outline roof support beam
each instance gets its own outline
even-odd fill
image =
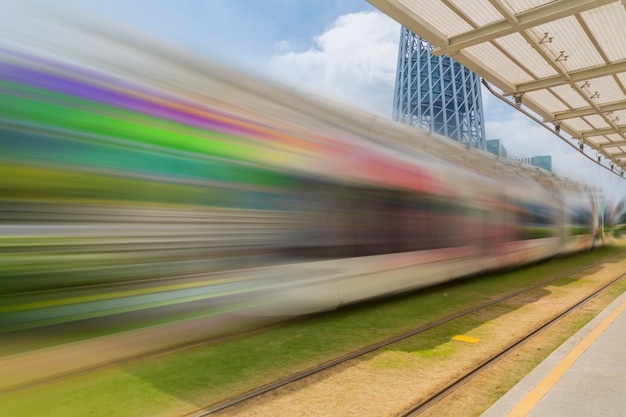
[[[515,16],[519,24],[513,25],[507,20],[498,21],[470,31],[451,37],[448,42],[444,47],[436,48],[433,54],[437,56],[445,54],[450,55],[465,48],[489,41],[514,33],[518,32],[546,23],[583,12],[607,4],[614,3],[616,0],[570,0],[566,1],[559,1],[546,4]],[[384,3],[380,0],[367,0],[377,8],[379,3]],[[433,44],[436,47],[441,45]]]
[[[607,113],[626,109],[626,101],[621,101],[606,105],[598,106],[597,105],[598,109],[591,107],[583,108],[571,111],[569,111],[554,113],[554,117],[551,121],[556,121],[563,120],[580,117],[592,115],[600,113]]]
[[[626,134],[626,128],[621,128],[618,130],[616,130],[612,128],[608,128],[604,129],[597,129],[579,132],[581,134],[576,136],[579,137],[586,138],[591,137],[595,137],[607,135],[612,134],[620,134],[622,135]]]
[[[626,146],[626,141],[615,141],[617,142],[604,143],[597,145],[598,148],[603,149],[612,148],[622,146]]]
[[[626,72],[626,59],[609,64],[568,73],[570,77],[569,80],[560,75],[544,78],[540,80],[520,84],[516,86],[515,91],[505,92],[504,95],[508,95],[539,90],[568,84],[571,82],[586,81],[591,79],[605,76],[614,75],[619,73]]]
[[[512,24],[510,25],[515,25],[519,24],[519,22],[515,15],[510,12],[500,1],[501,0],[489,0],[489,1],[494,8]]]

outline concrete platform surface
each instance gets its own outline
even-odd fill
[[[480,417],[626,417],[626,292],[616,300],[606,309],[555,351]]]

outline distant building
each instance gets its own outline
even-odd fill
[[[542,156],[537,156],[521,158],[515,158],[515,160],[524,163],[532,165],[546,170],[552,173],[552,163],[550,155],[540,155]]]
[[[486,150],[491,153],[499,157],[507,158],[507,153],[506,149],[502,144],[500,139],[493,139],[491,140],[487,140],[486,143]]]
[[[413,125],[449,137],[470,147],[485,150],[485,136],[480,77],[447,56],[436,56],[432,54],[433,46],[403,26],[399,48],[393,111],[393,119],[402,123]]]

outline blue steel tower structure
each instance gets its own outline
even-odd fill
[[[481,92],[481,84],[478,76],[447,56],[436,57],[432,54],[433,46],[406,28],[402,27],[398,58],[393,111],[393,120],[412,125],[446,136],[475,148],[486,149]]]

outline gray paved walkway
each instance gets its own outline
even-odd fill
[[[606,309],[553,353],[480,417],[626,417],[626,292],[616,300]]]

